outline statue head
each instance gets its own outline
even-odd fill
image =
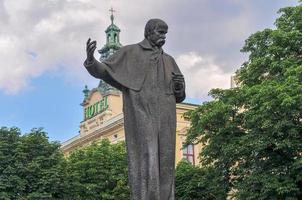
[[[145,32],[144,34],[146,39],[150,42],[152,46],[156,46],[160,48],[161,47],[165,44],[166,34],[168,30],[168,26],[163,20],[159,19],[150,19],[147,23],[145,27]]]

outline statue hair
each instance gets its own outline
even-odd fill
[[[160,26],[165,28],[168,29],[168,26],[163,20],[159,19],[151,19],[146,23],[145,30],[144,34],[145,38],[151,34],[157,26]]]

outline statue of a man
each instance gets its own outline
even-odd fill
[[[87,56],[84,65],[90,74],[95,77],[101,79],[122,91],[125,133],[128,159],[129,179],[132,200],[174,200],[174,183],[176,128],[176,103],[182,102],[185,98],[185,85],[184,78],[173,58],[162,50],[165,40],[168,27],[166,23],[159,19],[150,19],[145,26],[145,39],[140,43],[122,47],[115,53],[106,60],[101,63],[96,60],[93,55],[96,48],[96,41],[92,41],[88,39],[86,48]]]

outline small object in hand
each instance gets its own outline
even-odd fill
[[[177,81],[174,85],[175,90],[181,90],[182,88],[182,84],[178,82]]]

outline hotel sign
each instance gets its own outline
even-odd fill
[[[86,120],[93,117],[98,114],[103,112],[109,107],[108,102],[108,98],[106,95],[104,98],[97,102],[92,105],[89,106],[85,108],[84,112],[84,116],[85,120]]]

